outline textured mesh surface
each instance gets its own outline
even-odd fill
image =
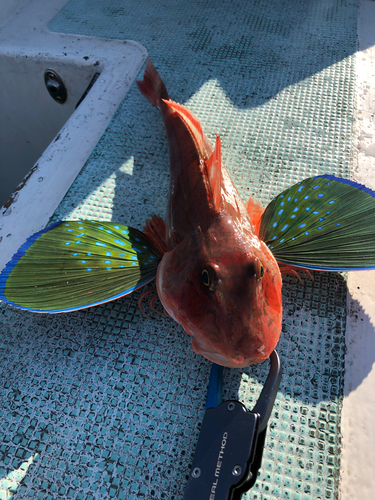
[[[189,338],[177,324],[166,318],[145,319],[138,312],[136,295],[91,309],[57,316],[35,315],[0,304],[0,498],[76,499],[155,499],[182,500],[203,415],[210,363],[192,352]],[[328,173],[348,177],[351,159],[357,2],[330,0],[315,2],[296,0],[238,2],[232,1],[179,1],[71,0],[49,25],[51,30],[104,37],[132,39],[143,43],[164,80],[172,98],[186,105],[198,116],[209,138],[221,133],[224,161],[244,199],[252,195],[264,203],[290,184],[315,174]],[[260,500],[282,499],[309,500],[337,498],[340,444],[340,418],[343,378],[346,285],[341,275],[314,273],[314,282],[306,277],[302,286],[295,277],[285,277],[283,290],[284,310],[283,329],[278,348],[285,371],[270,422],[261,471],[255,486],[244,498]],[[53,218],[97,218],[122,222],[141,228],[151,213],[165,214],[168,183],[168,146],[159,113],[141,96],[134,85]],[[268,362],[245,370],[224,370],[225,399],[238,398],[252,409],[268,370]]]

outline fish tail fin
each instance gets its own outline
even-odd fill
[[[156,107],[160,109],[160,104],[163,98],[169,100],[169,96],[164,83],[161,78],[150,59],[148,57],[145,71],[144,76],[142,81],[136,81],[138,87],[141,93]]]

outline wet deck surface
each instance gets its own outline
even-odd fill
[[[47,499],[182,499],[203,413],[210,363],[192,352],[189,338],[173,320],[156,316],[151,322],[139,314],[136,295],[88,310],[56,316],[31,314],[0,304],[0,348],[2,356],[0,375],[0,497]],[[102,37],[132,39],[145,45],[173,99],[186,105],[198,116],[209,138],[221,133],[224,161],[244,199],[251,195],[265,204],[276,194],[297,181],[321,173],[350,177],[354,111],[357,2],[327,1],[307,5],[306,1],[254,2],[143,2],[71,0],[49,25],[50,30]],[[340,463],[340,418],[342,405],[346,310],[346,282],[340,275],[315,273],[313,282],[306,277],[302,286],[295,277],[286,277],[283,289],[284,310],[283,329],[278,349],[285,370],[270,424],[262,466],[256,486],[243,498],[262,500],[280,499],[309,500],[337,498]],[[88,218],[119,221],[141,228],[151,213],[165,214],[168,183],[168,146],[158,110],[151,107],[134,85],[120,106],[112,122],[54,216],[54,220]],[[254,368],[225,371],[225,399],[238,398],[251,409],[262,387],[268,367],[267,363]]]

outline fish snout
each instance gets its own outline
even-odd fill
[[[245,357],[241,354],[240,353],[236,353],[231,356],[231,361],[237,365],[241,365],[245,361]]]
[[[258,357],[252,353],[249,355],[245,355],[241,350],[239,345],[235,350],[230,344],[226,343],[225,347],[219,350],[214,348],[212,344],[201,338],[193,337],[192,346],[195,353],[203,356],[210,361],[225,367],[236,368],[243,368],[255,363],[265,360],[264,356]]]

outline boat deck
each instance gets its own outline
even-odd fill
[[[90,309],[61,315],[33,314],[0,303],[0,498],[76,499],[83,500],[182,500],[204,410],[210,363],[192,352],[190,339],[173,320],[152,314],[152,321],[143,317],[137,307],[138,294]],[[186,2],[182,1],[70,0],[48,26],[51,31],[137,41],[146,47],[172,98],[188,107],[198,116],[209,139],[221,134],[223,160],[244,200],[251,196],[265,204],[285,188],[305,178],[324,173],[353,179],[360,172],[358,108],[358,2],[335,0],[312,2],[293,0],[243,2],[231,0]],[[285,276],[283,290],[284,312],[282,333],[277,350],[282,360],[284,373],[269,427],[261,470],[255,486],[243,498],[255,500],[296,500],[339,499],[357,498],[371,500],[371,479],[366,476],[367,490],[360,494],[361,464],[348,481],[347,453],[357,434],[342,428],[343,400],[360,392],[363,382],[373,377],[374,346],[370,345],[363,363],[355,378],[345,382],[345,355],[350,349],[344,336],[353,315],[365,316],[370,332],[372,321],[359,302],[356,311],[352,300],[347,308],[347,277],[332,273],[313,273],[314,281],[302,274],[303,285],[293,276]],[[158,110],[152,107],[133,84],[77,179],[51,219],[98,219],[122,222],[140,229],[151,214],[165,215],[169,176],[168,145]],[[251,368],[224,370],[224,399],[237,398],[252,409],[268,371],[268,362]],[[372,439],[374,424],[366,420],[356,429],[363,442]],[[371,8],[371,2],[364,0],[361,7]],[[364,442],[361,457],[367,454]]]

